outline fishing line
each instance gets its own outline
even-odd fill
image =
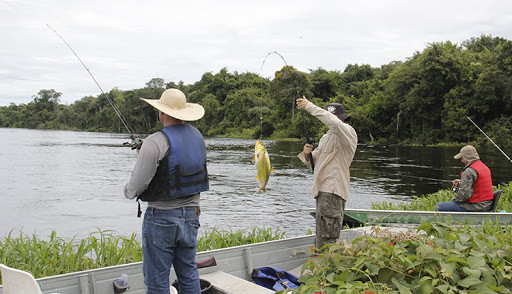
[[[261,69],[263,69],[263,66],[270,55],[275,54],[279,56],[283,61],[287,68],[289,73],[292,80],[296,81],[296,79],[294,79],[293,74],[290,68],[290,67],[282,55],[276,51],[272,51],[274,52],[269,52],[264,59],[262,64]],[[304,115],[301,115],[303,129],[307,143],[313,145],[315,144],[315,140],[313,136],[310,136],[310,135],[306,126],[306,123]],[[300,98],[300,86],[298,83],[296,93],[299,98]],[[295,100],[294,98],[292,105],[292,116],[293,116],[295,105]],[[314,169],[314,164],[312,159],[312,155],[310,153],[310,160],[312,167],[313,171]]]
[[[265,64],[266,60],[271,54],[275,54],[279,56],[283,61],[285,64],[287,69],[290,74],[290,78],[293,79],[293,74],[289,66],[284,58],[281,54],[276,51],[272,51],[274,52],[269,52],[263,61],[261,69],[263,69],[263,65]],[[295,98],[292,102],[292,118],[293,116],[295,105]],[[300,97],[300,93],[299,91],[300,85],[297,85],[296,95]]]
[[[129,127],[127,122],[116,107],[113,102],[104,91],[90,71],[87,67],[82,60],[68,43],[64,39],[61,35],[48,24],[46,25],[63,41],[76,57],[91,77],[102,93],[113,108],[115,112],[128,132],[132,141],[131,143],[125,143],[125,145],[130,145],[134,149],[140,149],[142,144],[142,140],[134,136],[133,130]]]
[[[477,124],[468,116],[466,116],[470,122],[474,125],[485,135],[488,140],[492,142],[497,149],[511,162],[512,162],[511,158],[495,143],[494,142]]]
[[[423,180],[433,181],[444,182],[448,182],[452,183],[454,181],[450,180],[446,180],[433,178],[417,176],[405,175],[400,175],[400,177],[406,177],[418,179]]]
[[[310,135],[307,128],[306,127],[306,123],[304,115],[301,115],[302,122],[304,134],[306,139],[306,143],[314,146],[315,142],[315,140],[312,135],[311,137]],[[282,59],[286,66],[290,75],[290,78],[295,81],[294,77],[293,79],[293,74],[290,68],[290,67],[282,55],[276,51],[272,51],[274,52],[269,52],[263,61],[261,69],[265,63],[267,58],[272,54],[276,54],[277,55]],[[312,155],[312,153],[310,153],[309,158],[311,165],[313,172],[314,170],[314,163]],[[295,99],[293,99],[292,108],[292,119],[293,117],[295,106]],[[296,92],[298,97],[300,97],[300,92],[299,90],[300,86],[298,83]]]

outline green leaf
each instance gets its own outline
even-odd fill
[[[444,238],[446,236],[447,232],[447,226],[445,224],[438,222],[437,223],[433,223],[432,226],[439,235],[439,237]]]
[[[433,277],[433,278],[437,278],[439,273],[438,274],[438,270],[431,267],[427,267],[426,269],[425,267],[425,271]]]
[[[393,284],[397,287],[400,292],[400,294],[414,294],[408,289],[410,288],[404,285],[394,278],[392,278],[392,280]]]
[[[411,282],[413,286],[412,289],[418,289],[420,294],[430,294],[434,292],[433,278],[426,276],[419,279],[420,280],[415,280]],[[416,292],[418,291],[413,291]]]
[[[336,294],[337,289],[332,287],[326,287],[328,288],[323,288],[321,293],[324,294]]]
[[[358,258],[354,264],[355,269],[356,268],[359,268],[361,264],[362,264],[366,261],[366,257],[362,256]]]
[[[444,284],[442,285],[438,285],[440,286],[436,287],[441,293],[447,293],[447,292],[449,288],[449,286]]]
[[[493,294],[504,293],[503,289],[498,289],[496,290],[501,292],[496,292],[488,287],[484,284],[482,282],[482,284],[477,286],[472,292],[474,293],[483,294]],[[510,291],[507,292],[510,293]]]
[[[482,275],[481,280],[485,282],[487,285],[492,286],[496,285],[496,281],[495,277],[490,270],[486,267],[481,269]]]
[[[459,235],[459,239],[462,244],[467,243],[471,238],[471,236],[469,235],[464,233],[460,233]]]
[[[446,258],[446,261],[450,262],[454,262],[459,263],[463,265],[465,265],[467,264],[467,260],[464,258],[457,256],[450,256]]]
[[[418,287],[421,294],[430,294],[434,292],[434,288],[431,284],[421,283],[423,284],[418,284],[420,285],[416,287]]]
[[[462,245],[460,241],[458,240],[457,240],[454,245],[454,249],[461,252],[465,251],[465,250],[470,247],[466,245]]]
[[[479,279],[481,275],[481,270],[479,268],[475,269],[472,269],[467,267],[463,267],[462,269],[465,274],[470,277],[473,277]]]
[[[380,266],[376,264],[371,264],[369,263],[365,266],[367,266],[367,273],[372,276],[375,275],[376,275],[380,272],[378,271],[382,268]]]
[[[395,276],[396,272],[388,268],[381,268],[376,276],[379,283],[387,283]]]
[[[458,269],[456,268],[458,268],[456,263],[448,262],[440,262],[440,266],[442,271],[450,275]]]
[[[467,259],[469,267],[473,269],[478,269],[476,268],[484,267],[486,264],[485,260],[483,257],[469,256]]]
[[[459,281],[458,285],[463,287],[468,288],[472,286],[478,285],[482,283],[482,282],[480,279],[472,277],[468,277],[464,279],[460,281]]]
[[[416,250],[417,255],[418,255],[424,259],[428,259],[441,260],[440,255],[429,245],[420,245]]]

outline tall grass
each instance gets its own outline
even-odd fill
[[[249,244],[286,238],[286,234],[277,230],[273,230],[270,228],[264,228],[253,227],[255,228],[238,230],[234,231],[230,229],[229,231],[224,230],[220,231],[216,227],[204,233],[198,240],[198,251],[203,251]]]
[[[34,235],[30,236],[26,235],[21,231],[18,236],[12,236],[12,231],[7,236],[0,240],[0,263],[19,269],[31,272],[36,278],[41,277],[55,275],[107,266],[115,265],[138,261],[142,260],[142,251],[140,242],[137,241],[135,232],[130,238],[119,236],[114,236],[111,231],[104,231],[98,230],[98,232],[93,232],[86,238],[78,241],[72,238],[69,242],[57,236],[56,232],[52,231],[48,240],[43,240]]]
[[[134,232],[129,238],[114,235],[114,231],[108,230],[103,231],[99,229],[87,237],[78,241],[75,237],[68,241],[58,236],[56,232],[52,231],[47,240],[41,239],[35,235],[29,236],[21,232],[15,236],[10,232],[7,236],[0,240],[0,263],[11,267],[30,272],[36,278],[49,276],[85,270],[128,263],[142,261],[142,245]],[[286,237],[285,233],[269,228],[256,228],[250,229],[222,231],[215,228],[202,234],[198,240],[198,251],[203,251],[223,248],[266,241],[282,239]]]
[[[377,210],[397,210],[420,211],[431,211],[435,210],[435,205],[439,202],[444,202],[449,201],[453,198],[454,194],[450,189],[443,189],[435,193],[424,196],[416,197],[410,202],[397,203],[383,202],[373,202],[370,208]],[[509,182],[509,184],[499,185],[493,190],[502,190],[502,194],[498,203],[496,211],[505,211],[512,212],[512,182]]]

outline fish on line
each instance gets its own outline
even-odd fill
[[[260,186],[259,190],[265,192],[265,188],[268,182],[270,176],[270,172],[276,170],[271,167],[269,158],[268,153],[262,142],[258,139],[255,145],[255,149],[253,161],[256,167],[257,173],[256,178],[260,181]]]

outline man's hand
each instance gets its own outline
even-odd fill
[[[309,155],[311,154],[313,149],[313,145],[309,144],[305,144],[303,150],[303,152],[306,158],[309,159]]]
[[[304,109],[309,101],[304,95],[303,98],[299,98],[296,100],[297,106],[298,108],[303,109]]]

